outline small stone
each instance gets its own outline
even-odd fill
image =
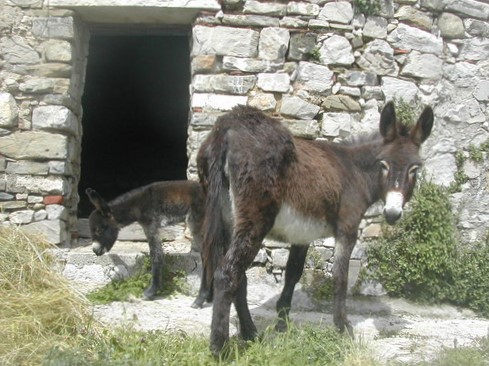
[[[441,36],[445,38],[463,38],[465,34],[465,30],[463,22],[461,18],[453,14],[449,13],[442,13],[438,20],[438,27],[440,30]]]
[[[258,75],[257,86],[264,91],[273,92],[279,92],[284,93],[289,91],[290,87],[290,76],[286,73],[277,73],[273,74],[269,73],[260,73]]]
[[[318,15],[318,19],[323,19],[328,21],[335,22],[343,24],[348,24],[352,21],[354,14],[352,6],[350,2],[344,1],[335,1],[326,3]]]
[[[324,102],[322,103],[322,107],[326,110],[339,110],[344,111],[357,112],[361,111],[361,107],[359,103],[352,98],[348,96],[342,95],[332,95],[325,98]]]
[[[62,195],[53,195],[51,196],[44,196],[43,199],[43,203],[46,205],[51,205],[55,204],[62,205],[64,201],[64,199]]]
[[[17,121],[18,113],[18,108],[15,100],[13,96],[8,93],[0,92],[0,128],[9,128],[14,126]]]
[[[296,96],[284,96],[282,102],[280,113],[284,115],[289,116],[296,117],[300,119],[311,119],[315,117],[319,111],[320,107],[311,103],[307,102],[301,98]]]
[[[257,94],[249,98],[249,102],[248,104],[252,107],[254,107],[263,111],[268,111],[275,110],[276,104],[276,100],[273,94],[269,93],[257,93]]]
[[[287,263],[289,253],[289,249],[284,249],[278,248],[280,249],[273,249],[271,252],[272,263],[274,267],[283,268],[285,268]]]

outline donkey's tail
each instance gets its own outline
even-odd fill
[[[211,288],[215,271],[228,248],[231,238],[232,226],[230,194],[229,193],[229,180],[226,174],[226,169],[227,151],[228,145],[226,139],[226,129],[214,128],[202,145],[197,158],[198,171],[200,180],[206,194],[206,200],[205,215],[203,227],[202,258],[208,288]]]

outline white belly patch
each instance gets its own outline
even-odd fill
[[[301,244],[306,245],[317,239],[333,236],[333,229],[331,225],[316,218],[306,216],[298,212],[287,204],[283,204],[275,220],[274,226],[267,236],[273,239],[293,244]]]

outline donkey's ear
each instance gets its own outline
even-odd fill
[[[412,139],[415,144],[419,146],[428,138],[431,132],[433,125],[434,117],[432,108],[428,106],[429,107],[425,107],[416,124],[413,128],[410,133]]]
[[[111,214],[111,210],[109,206],[105,200],[94,190],[90,188],[87,188],[85,192],[96,209],[99,209],[103,215],[108,216]]]
[[[386,143],[393,141],[397,136],[396,114],[395,112],[394,103],[390,100],[384,107],[381,113],[380,122],[380,127],[379,125],[380,132],[384,139]]]

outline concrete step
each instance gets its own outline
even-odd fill
[[[103,286],[115,279],[126,278],[136,273],[139,268],[142,256],[149,254],[149,249],[144,232],[139,224],[135,223],[127,226],[119,232],[118,239],[109,253],[97,257],[92,251],[88,219],[79,219],[78,226],[80,236],[77,243],[69,249],[61,249],[57,254],[60,270],[81,292],[86,293]],[[186,273],[186,279],[190,293],[195,296],[199,291],[202,268],[200,254],[192,246],[189,235],[182,223],[172,226],[163,227],[159,233],[163,243],[163,252],[169,257],[166,263],[173,270],[179,270]],[[263,247],[255,260],[255,266],[247,272],[250,285],[254,282],[258,284],[267,283],[278,285],[281,289],[284,279],[284,269],[288,254],[284,243],[272,243],[280,247],[268,246],[271,251],[270,257],[276,260],[269,261],[267,252]],[[351,260],[349,271],[349,289],[353,288],[357,280],[360,270],[360,260]],[[316,271],[306,265],[306,269],[301,282],[310,287],[314,286]],[[360,293],[371,295],[383,294],[376,284],[363,284]],[[284,252],[284,258],[277,262],[277,251]]]
[[[59,269],[65,277],[75,284],[76,288],[82,292],[86,293],[95,289],[101,287],[115,279],[127,278],[135,273],[140,268],[142,256],[149,255],[149,247],[146,241],[116,241],[110,252],[97,257],[92,250],[90,239],[80,239],[77,245],[69,249],[60,249],[56,255]],[[165,256],[170,256],[166,261],[172,270],[181,270],[187,273],[187,280],[193,293],[197,291],[200,283],[201,263],[200,254],[191,250],[191,242],[183,237],[175,241],[162,243]]]

